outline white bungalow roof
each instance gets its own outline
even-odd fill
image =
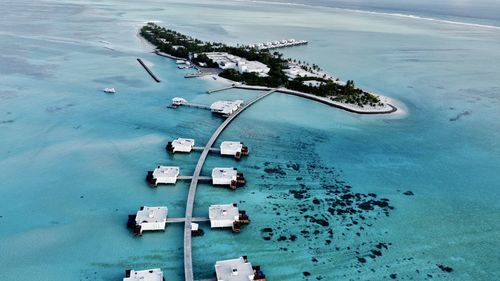
[[[236,153],[237,152],[241,152],[243,145],[241,142],[227,141],[223,141],[220,146],[221,151],[227,151]]]
[[[172,141],[172,145],[175,146],[191,146],[191,147],[195,145],[195,140],[193,139],[181,138],[175,139],[177,140]]]
[[[130,277],[127,277],[122,280],[125,281],[163,281],[163,272],[158,268],[156,269],[151,269],[138,271],[132,270],[130,272]]]
[[[216,276],[218,281],[248,281],[253,280],[254,276],[254,272],[251,264],[243,259],[243,257],[239,257],[241,258],[219,261],[217,261],[215,265]]]
[[[235,168],[214,168],[212,171],[212,179],[231,179],[237,176],[237,169]]]
[[[137,212],[136,219],[136,223],[140,225],[140,224],[144,223],[165,222],[167,217],[168,212],[168,208],[166,207],[152,207],[144,206]]]
[[[211,221],[216,220],[226,220],[237,221],[239,218],[239,212],[238,207],[234,204],[223,204],[219,205],[211,205],[209,208],[209,218]]]
[[[174,177],[176,178],[179,174],[179,167],[167,166],[158,166],[153,172],[153,176],[154,178],[169,177]]]
[[[240,107],[243,102],[243,100],[228,101],[224,100],[220,100],[213,103],[210,107],[212,111],[224,114],[228,114],[233,112],[234,111],[239,107]]]

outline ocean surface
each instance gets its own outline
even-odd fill
[[[212,79],[185,79],[173,61],[151,54],[151,48],[137,37],[138,27],[150,20],[201,39],[236,44],[293,38],[309,40],[309,45],[282,50],[286,56],[314,63],[344,80],[353,79],[358,86],[400,100],[407,114],[392,116],[360,116],[296,97],[275,93],[252,106],[233,122],[218,140],[241,140],[250,147],[250,156],[238,162],[215,155],[209,156],[202,174],[207,174],[216,166],[235,166],[245,174],[248,185],[235,191],[199,185],[194,212],[196,216],[207,216],[209,204],[236,203],[248,213],[252,222],[237,235],[227,231],[210,231],[208,224],[200,224],[206,235],[193,238],[193,260],[196,279],[213,278],[214,261],[246,255],[252,263],[261,265],[270,280],[500,280],[500,79],[500,28],[495,27],[498,7],[494,2],[445,1],[441,3],[465,3],[463,9],[437,11],[430,2],[412,11],[410,6],[389,8],[393,2],[381,1],[376,9],[362,1],[345,7],[332,2],[307,6],[249,1],[54,1],[2,0],[0,7],[0,232],[0,281],[119,280],[123,278],[125,269],[162,268],[168,281],[183,281],[183,225],[169,225],[166,231],[135,237],[125,227],[128,214],[135,213],[140,206],[166,205],[171,217],[182,217],[189,182],[152,189],[144,182],[145,173],[159,164],[179,165],[184,176],[193,173],[199,154],[169,155],[164,150],[166,142],[178,137],[192,137],[202,146],[223,121],[206,110],[192,108],[166,109],[172,97],[179,96],[204,105],[222,98],[250,100],[262,93],[234,90],[207,95],[205,91],[222,86]],[[135,59],[143,58],[162,81],[156,84]],[[102,93],[103,87],[116,87],[116,95]],[[469,22],[458,11],[475,11]],[[399,16],[395,12],[419,17]]]

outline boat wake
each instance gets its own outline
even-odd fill
[[[413,19],[418,20],[430,21],[440,23],[465,26],[478,28],[500,30],[500,26],[475,23],[458,21],[449,20],[429,17],[419,16],[410,14],[383,12],[365,10],[357,9],[353,9],[333,7],[327,7],[336,10],[367,14],[380,15],[396,17]],[[233,0],[239,2],[249,2],[262,4],[277,5],[293,6],[308,7],[308,8],[315,7],[319,7],[321,6],[305,4],[286,2],[277,2],[261,0]]]

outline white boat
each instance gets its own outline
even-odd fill
[[[112,86],[111,88],[107,87],[109,88],[104,88],[103,92],[104,91],[106,93],[114,94],[116,92],[114,88]]]

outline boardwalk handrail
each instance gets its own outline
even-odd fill
[[[217,129],[210,138],[201,154],[195,169],[189,189],[186,205],[185,217],[184,240],[184,256],[185,278],[186,281],[194,281],[192,262],[192,243],[191,223],[193,220],[192,216],[196,191],[201,171],[205,162],[207,156],[218,137],[231,122],[243,111],[258,101],[276,91],[276,89],[274,89],[254,99],[240,108],[228,117]]]

